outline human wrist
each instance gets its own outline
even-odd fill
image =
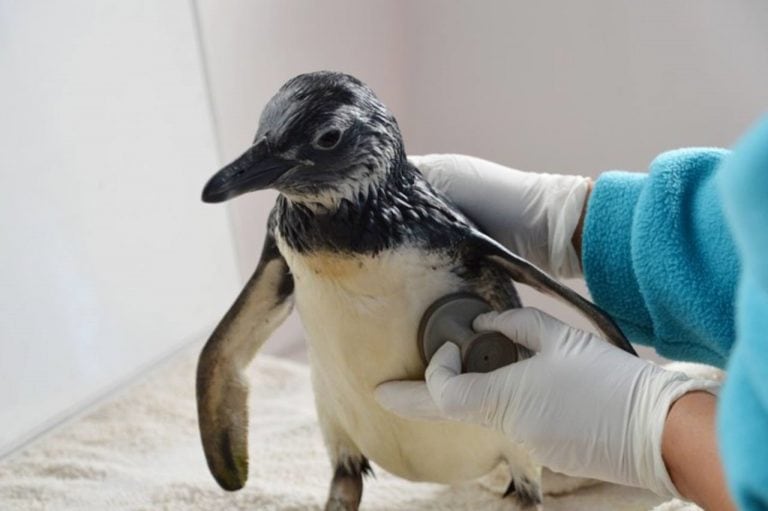
[[[664,421],[664,432],[661,444],[661,453],[666,469],[671,481],[682,496],[690,495],[690,491],[680,450],[678,448],[681,442],[690,431],[689,426],[690,418],[695,415],[700,415],[706,407],[702,400],[713,399],[707,392],[695,391],[685,394],[673,402]]]
[[[571,239],[571,243],[576,253],[579,262],[581,265],[582,255],[582,239],[584,222],[590,197],[594,186],[594,182],[591,178],[587,178],[587,188],[578,222]]]
[[[681,372],[665,370],[648,362],[646,367],[638,375],[630,423],[633,439],[629,444],[633,450],[630,456],[637,481],[633,484],[652,490],[659,495],[694,500],[684,484],[680,488],[679,467],[685,467],[686,476],[702,470],[702,464],[693,462],[692,455],[698,450],[696,431],[701,424],[687,412],[688,408],[679,404],[686,404],[692,395],[709,395],[714,404],[714,396],[719,392],[720,384],[711,380],[691,378]],[[710,437],[714,443],[714,430]],[[705,443],[710,440],[703,438]]]
[[[715,388],[691,390],[672,403],[664,422],[664,432],[661,448],[666,470],[679,493],[684,499],[693,501],[705,509],[727,510],[736,509],[727,491],[717,447],[715,427],[716,403]]]
[[[679,400],[690,393],[702,391],[715,392],[718,384],[708,380],[692,379],[683,373],[665,370],[649,363],[638,386],[642,391],[637,393],[640,402],[634,403],[635,415],[633,423],[637,440],[631,444],[635,450],[633,457],[635,461],[639,486],[645,487],[662,496],[684,498],[685,496],[676,485],[665,462],[664,454],[665,440],[670,441],[667,436],[670,413]]]
[[[574,244],[574,238],[578,238],[580,244],[584,212],[592,182],[590,178],[575,175],[535,174],[540,190],[540,205],[543,213],[540,220],[546,228],[547,238],[547,257],[546,270],[556,277],[565,278],[577,278],[583,275],[579,249]]]

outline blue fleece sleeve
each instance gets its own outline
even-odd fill
[[[584,229],[582,258],[586,282],[595,301],[615,318],[632,342],[653,346],[661,355],[672,359],[702,362],[721,367],[725,366],[734,338],[734,300],[739,264],[733,241],[723,213],[715,180],[718,165],[728,155],[728,151],[713,149],[683,149],[662,154],[652,162],[649,173],[606,172],[597,181],[589,201]]]
[[[653,162],[649,174],[605,173],[597,182],[589,203],[583,238],[583,262],[586,281],[596,302],[613,315],[633,342],[650,345],[669,358],[702,362],[728,368],[728,377],[719,401],[718,436],[728,484],[741,510],[768,510],[768,116],[763,119],[738,145],[733,153],[709,149],[686,149],[663,154]]]
[[[768,510],[768,116],[765,116],[737,145],[732,156],[725,161],[717,176],[726,215],[742,260],[742,270],[739,282],[736,303],[736,325],[737,339],[728,366],[728,376],[722,393],[718,416],[718,433],[727,480],[740,508],[746,510]]]

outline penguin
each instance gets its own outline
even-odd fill
[[[206,461],[220,487],[232,491],[244,487],[248,474],[248,384],[242,373],[267,338],[296,306],[306,332],[316,412],[333,471],[325,510],[357,510],[363,493],[363,476],[372,473],[370,462],[402,478],[448,484],[479,478],[506,461],[511,479],[505,496],[511,508],[530,509],[542,503],[541,470],[523,447],[497,431],[463,423],[406,420],[379,407],[373,395],[377,385],[388,380],[423,379],[424,369],[415,337],[421,316],[434,300],[453,292],[470,292],[480,296],[498,310],[521,306],[513,280],[558,297],[585,314],[610,342],[628,351],[633,350],[619,328],[603,311],[482,233],[448,198],[436,191],[408,161],[397,120],[366,84],[347,74],[323,71],[299,75],[286,82],[264,107],[253,143],[242,155],[212,176],[203,190],[203,202],[218,203],[248,192],[269,188],[280,191],[270,215],[260,261],[241,293],[213,332],[199,356],[196,385],[199,425]]]

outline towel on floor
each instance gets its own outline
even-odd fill
[[[332,474],[316,420],[308,366],[268,356],[258,356],[248,371],[251,387],[250,410],[250,476],[245,489],[232,493],[221,490],[208,472],[198,434],[195,398],[195,364],[199,347],[194,347],[102,405],[0,462],[0,511],[73,510],[262,510],[321,510],[324,503]],[[361,509],[367,511],[402,510],[498,510],[510,508],[498,495],[507,482],[501,473],[455,486],[411,482],[395,477],[374,466],[377,476],[366,481]],[[666,502],[646,491],[601,483],[560,497],[545,496],[544,508],[548,511],[608,510],[645,511],[699,510],[694,506],[677,501]]]

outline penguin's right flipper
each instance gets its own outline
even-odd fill
[[[605,337],[608,341],[630,354],[637,355],[635,350],[610,316],[604,311],[572,290],[555,280],[533,264],[511,252],[493,239],[478,231],[473,229],[466,243],[464,256],[479,263],[478,258],[492,262],[505,271],[514,280],[520,283],[528,285],[541,292],[555,297],[569,304],[587,317],[590,321]]]
[[[284,320],[292,308],[294,283],[286,262],[278,250],[273,234],[268,231],[260,261],[254,273],[236,300],[216,328],[201,353],[198,361],[196,388],[199,426],[204,450],[209,468],[221,488],[232,491],[243,488],[248,476],[248,385],[243,372],[263,343]]]

